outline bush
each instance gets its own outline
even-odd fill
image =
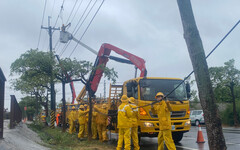
[[[222,112],[220,113],[222,121],[223,124],[233,126],[234,124],[234,120],[233,109],[233,105],[231,104],[232,105],[228,105],[226,109]],[[240,124],[240,102],[237,102],[236,104],[236,108],[238,121]]]

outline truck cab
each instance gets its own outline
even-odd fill
[[[168,95],[167,98],[169,100],[172,107],[171,118],[173,140],[178,143],[182,138],[184,133],[189,131],[191,126],[190,122],[190,118],[189,99],[188,101],[189,95],[190,90],[189,85],[186,86],[182,79],[174,78],[147,77],[141,77],[133,79],[124,82],[123,87],[123,93],[129,97],[134,97],[136,100],[136,106],[140,106],[139,111],[139,118],[138,122],[139,128],[139,137],[157,137],[159,130],[159,123],[157,114],[153,114],[151,110],[151,103],[157,100],[155,98],[156,93],[161,92],[165,94],[163,95]],[[173,88],[176,90],[172,92]],[[180,86],[177,88],[175,87]],[[173,92],[170,94],[168,93]]]

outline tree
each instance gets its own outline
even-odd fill
[[[80,81],[88,87],[86,88],[90,96],[90,100],[94,95],[89,85],[92,84],[84,77],[91,72],[93,72],[97,69],[102,69],[105,77],[114,82],[116,81],[117,75],[113,68],[111,69],[106,67],[102,65],[97,68],[92,66],[92,63],[85,61],[79,61],[74,58],[72,61],[70,58],[59,59],[59,63],[56,64],[56,61],[52,60],[49,52],[43,52],[36,50],[31,49],[22,55],[16,60],[11,64],[11,75],[15,75],[15,74],[19,75],[19,78],[12,80],[12,84],[15,90],[18,90],[25,94],[34,94],[36,98],[36,102],[44,106],[46,111],[48,108],[48,90],[50,90],[51,68],[53,68],[54,83],[61,81],[63,85],[63,92],[65,88],[65,83],[68,83],[72,81]],[[91,102],[89,100],[90,108],[89,116],[91,116]],[[65,97],[63,94],[63,105],[65,105]],[[65,111],[65,106],[63,106],[63,111]],[[91,117],[88,121],[91,122]],[[89,133],[92,134],[90,129]]]
[[[217,96],[215,97],[220,101],[225,101],[229,102],[229,101],[233,103],[233,110],[234,122],[234,126],[237,126],[238,124],[238,119],[236,108],[236,87],[239,86],[240,76],[240,70],[236,69],[234,65],[234,59],[232,59],[224,63],[225,66],[219,67],[211,67],[209,70],[211,78],[214,88],[214,92],[215,92]]]
[[[111,69],[103,65],[101,65],[98,67],[96,67],[92,66],[92,63],[85,61],[77,61],[76,59],[72,60],[68,58],[62,59],[60,60],[58,57],[59,62],[58,67],[57,67],[59,71],[57,72],[61,72],[61,75],[59,74],[56,75],[57,79],[58,79],[62,82],[63,92],[63,118],[65,118],[65,102],[66,104],[65,97],[65,84],[70,82],[73,81],[80,81],[85,85],[89,95],[89,109],[90,107],[88,122],[88,138],[90,141],[92,136],[91,132],[92,106],[92,100],[91,100],[95,93],[92,91],[91,87],[91,83],[87,80],[85,76],[93,72],[97,69],[99,69],[103,70],[104,76],[107,77],[108,80],[113,80],[111,81],[115,82],[117,77],[117,71],[116,73],[112,67]],[[63,132],[65,131],[64,126],[64,122],[63,125]]]
[[[22,112],[25,112],[24,107],[27,107],[26,113],[27,114],[23,113],[24,115],[22,116],[29,118],[27,119],[32,120],[36,110],[36,103],[35,99],[29,96],[25,96],[27,97],[22,98],[20,102],[19,101],[20,110],[21,108]]]
[[[222,130],[221,121],[219,116],[217,107],[215,103],[215,99],[210,79],[207,63],[205,58],[205,54],[201,39],[196,25],[192,9],[190,0],[177,0],[178,5],[183,26],[184,33],[184,37],[186,42],[193,67],[199,93],[200,102],[204,112],[204,117],[206,124],[208,139],[208,145],[211,150],[223,150],[227,149],[225,141]]]
[[[50,88],[50,84],[51,66],[55,65],[55,61],[53,61],[50,57],[50,53],[31,49],[23,54],[11,64],[11,76],[15,75],[19,75],[19,77],[11,81],[14,89],[28,95],[35,95],[37,104],[36,104],[37,107],[39,103],[46,108],[44,109],[48,111],[48,91]],[[38,113],[38,107],[36,109],[37,115]],[[45,114],[48,115],[48,113]]]

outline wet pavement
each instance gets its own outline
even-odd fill
[[[9,120],[4,120],[4,124],[3,139],[0,140],[0,150],[47,150],[50,148],[47,148],[41,145],[42,142],[38,136],[37,133],[34,132],[28,128],[27,128],[26,124],[21,123],[15,127],[16,128],[10,130],[8,127],[9,125]]]
[[[180,142],[176,144],[176,149],[179,150],[207,150],[209,149],[208,144],[206,129],[204,128],[202,128],[203,138],[204,136],[205,143],[199,143],[201,144],[196,143],[198,130],[198,127],[193,126],[189,132],[185,133],[183,138]],[[234,132],[231,130],[222,130],[224,131],[224,135],[226,142],[228,150],[240,150],[240,130],[235,132]],[[157,142],[157,138],[153,138],[143,137],[141,138],[141,142],[140,144],[141,150],[157,150],[158,145]],[[117,141],[116,143],[117,136],[114,134],[112,134],[112,138],[115,139],[115,142],[111,142],[111,144],[115,144],[116,145]],[[167,148],[164,149],[167,150]]]

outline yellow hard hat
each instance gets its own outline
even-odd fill
[[[82,105],[80,105],[79,109],[84,109],[84,106]]]
[[[75,109],[75,106],[73,106],[72,109]]]
[[[130,103],[135,103],[135,98],[134,97],[130,97],[129,100]]]
[[[158,96],[160,96],[164,97],[164,94],[162,92],[158,92],[155,97],[157,99]]]
[[[128,98],[126,95],[122,95],[121,100],[123,102],[127,102]]]
[[[89,105],[85,104],[84,103],[84,107],[87,107]]]
[[[102,107],[103,109],[107,108],[107,104],[103,104]]]

